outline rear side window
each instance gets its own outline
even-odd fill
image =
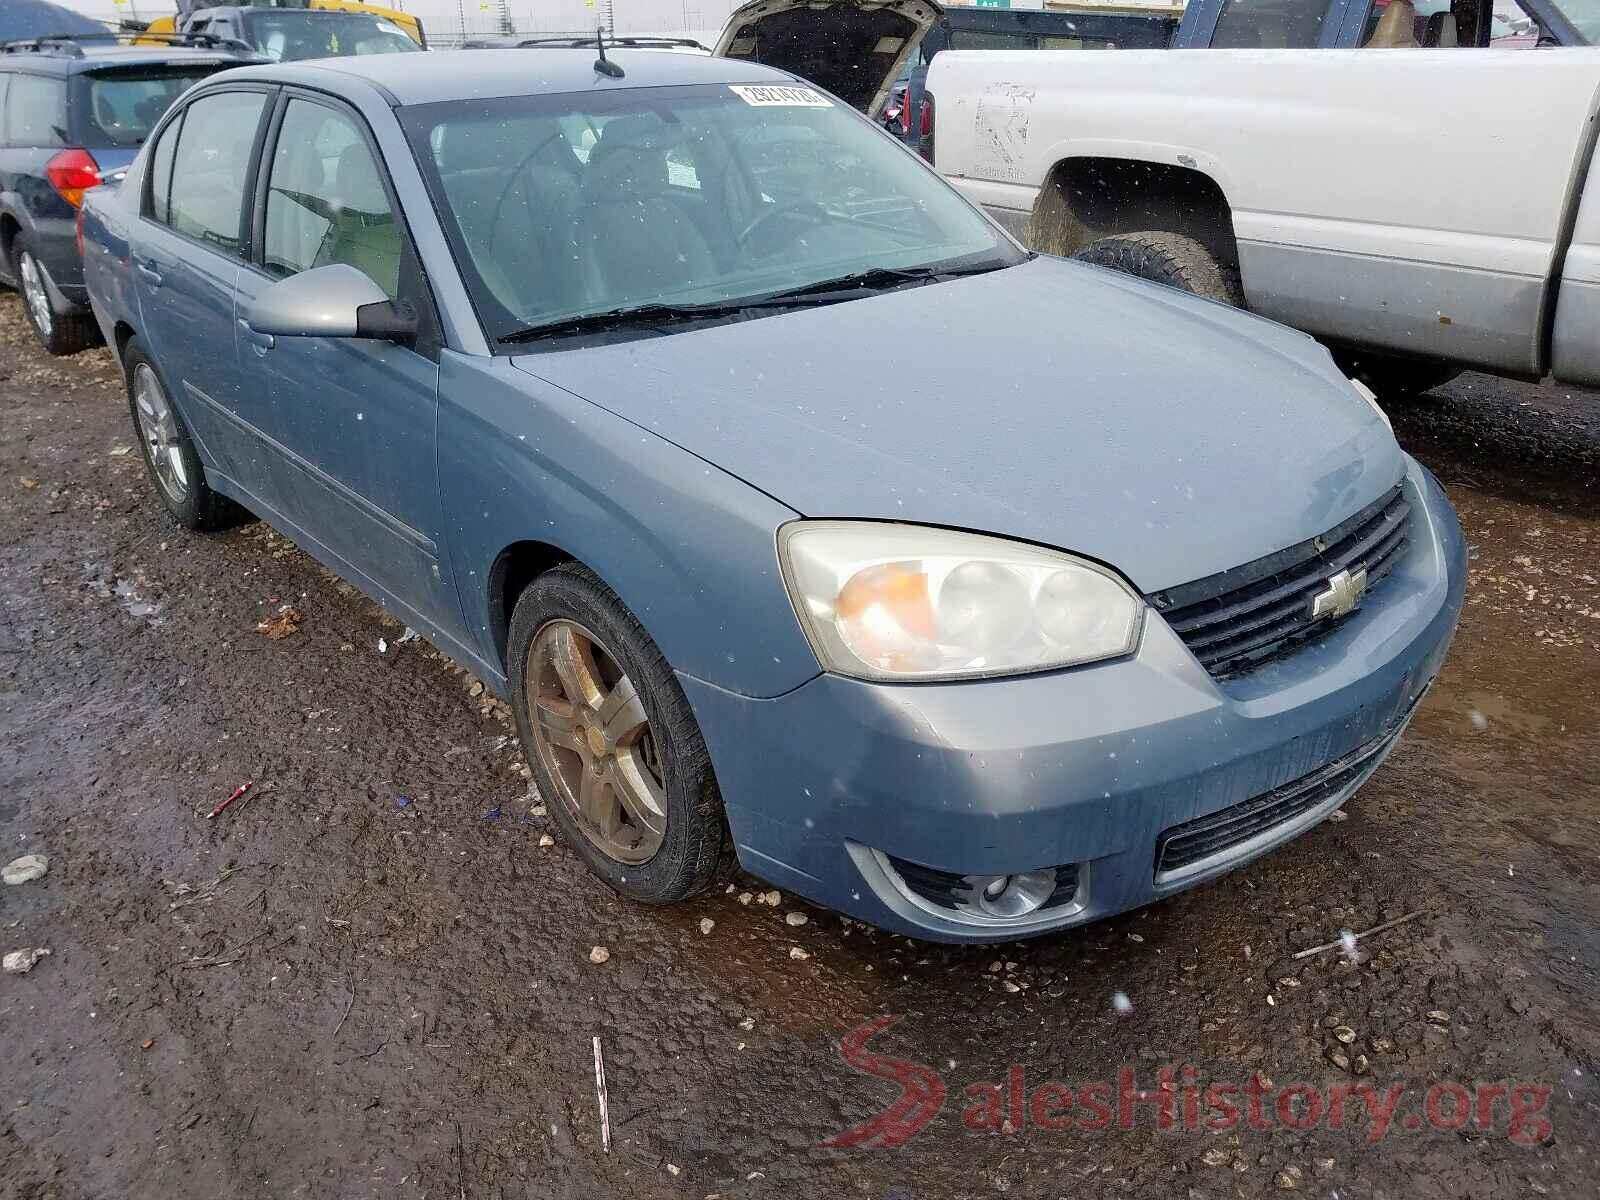
[[[180,114],[163,132],[152,153],[149,168],[150,205],[149,214],[156,220],[164,224],[170,223],[170,192],[173,162],[183,120]]]
[[[235,254],[240,248],[241,217],[247,173],[255,135],[266,98],[258,92],[224,92],[205,95],[186,107],[173,159],[166,221],[175,231]]]
[[[1313,48],[1319,45],[1324,17],[1327,11],[1326,0],[1223,0],[1210,46],[1214,48]]]
[[[89,146],[134,147],[140,145],[174,101],[192,85],[211,73],[212,68],[181,70],[145,70],[86,73],[78,78],[76,97],[83,143]]]
[[[4,139],[7,144],[26,147],[57,147],[67,144],[66,86],[63,79],[17,73],[12,78],[4,108]]]

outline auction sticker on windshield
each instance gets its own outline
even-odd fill
[[[749,105],[762,106],[830,107],[832,102],[811,88],[787,86],[730,85],[730,89]]]

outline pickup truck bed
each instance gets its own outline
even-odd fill
[[[933,59],[927,86],[936,99],[935,165],[963,191],[1038,249],[1069,255],[1107,234],[1166,228],[1193,237],[1240,274],[1248,307],[1332,342],[1535,378],[1549,371],[1570,382],[1600,383],[1600,173],[1590,174],[1600,87],[1600,48],[1538,50],[1185,50],[1076,53],[946,51]]]

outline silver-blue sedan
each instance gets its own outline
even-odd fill
[[[709,885],[728,845],[750,872],[850,914],[924,938],[985,941],[1050,931],[1148,902],[1234,867],[1326,818],[1377,768],[1440,666],[1462,603],[1465,553],[1453,512],[1432,477],[1399,449],[1380,410],[1311,339],[1237,311],[1092,267],[1029,254],[835,94],[751,61],[587,48],[380,56],[228,71],[189,93],[149,139],[120,189],[92,193],[81,226],[93,307],[126,370],[132,416],[160,499],[183,526],[206,530],[254,513],[373,596],[512,702],[534,777],[570,843],[613,888],[645,902],[675,901]]]

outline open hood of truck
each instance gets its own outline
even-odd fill
[[[926,31],[940,19],[944,10],[931,0],[753,0],[733,12],[718,41],[714,54],[759,63],[796,74],[835,94],[863,113],[874,115],[887,100],[891,86]]]

